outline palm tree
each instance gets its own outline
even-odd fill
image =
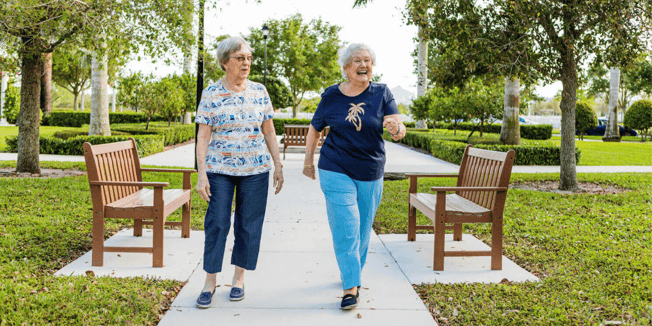
[[[360,103],[356,105],[352,103],[349,104],[352,106],[349,110],[349,114],[345,120],[350,122],[354,124],[356,126],[356,130],[359,131],[361,130],[361,120],[359,116],[357,115],[362,114],[364,114],[364,110],[361,106],[365,104],[366,103]]]

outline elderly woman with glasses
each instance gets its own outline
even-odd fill
[[[326,126],[330,126],[330,131],[321,149],[318,167],[321,188],[326,198],[327,213],[344,292],[341,304],[341,309],[351,309],[357,306],[361,281],[361,272],[365,264],[373,220],[382,196],[385,156],[384,142],[382,136],[384,126],[388,130],[395,141],[405,137],[406,128],[402,123],[396,103],[387,85],[371,81],[373,67],[376,62],[375,53],[366,44],[351,44],[340,50],[339,62],[345,82],[328,87],[321,96],[321,100],[311,122],[308,132],[303,174],[315,180],[314,154],[320,133]]]
[[[221,69],[226,72],[225,77],[204,89],[197,111],[196,121],[199,125],[196,151],[198,171],[198,180],[196,188],[201,198],[208,202],[204,225],[205,229],[205,242],[203,267],[207,274],[204,287],[197,301],[198,308],[207,308],[211,305],[212,297],[216,287],[216,274],[221,272],[227,236],[231,226],[231,210],[235,192],[234,232],[235,236],[231,261],[235,268],[229,300],[238,301],[244,299],[244,271],[256,269],[269,185],[269,172],[274,166],[273,183],[277,195],[281,189],[284,181],[273,119],[273,106],[265,86],[248,80],[252,58],[250,45],[241,37],[231,37],[220,42],[217,51],[217,59]]]

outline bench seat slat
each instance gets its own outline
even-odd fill
[[[491,213],[491,211],[464,198],[455,194],[448,194],[446,197],[446,213],[449,214],[479,215]],[[436,195],[425,193],[417,193],[415,194],[411,194],[411,202],[416,201],[422,203],[429,209],[434,211],[436,206]]]

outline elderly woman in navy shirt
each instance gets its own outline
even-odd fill
[[[372,224],[382,196],[385,156],[384,142],[382,138],[383,127],[387,128],[395,141],[405,137],[406,128],[402,123],[396,103],[387,85],[371,81],[373,67],[376,61],[375,53],[366,44],[351,44],[340,51],[339,63],[346,81],[329,87],[323,92],[321,100],[311,122],[308,134],[303,174],[315,180],[314,154],[320,133],[326,126],[330,126],[330,132],[321,149],[317,168],[319,174],[321,187],[326,199],[327,213],[344,292],[341,304],[341,309],[351,309],[357,306],[361,281],[361,272],[365,264]]]

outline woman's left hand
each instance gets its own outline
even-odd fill
[[[274,173],[273,178],[273,185],[276,189],[275,194],[277,194],[281,191],[284,181],[282,169],[283,167],[281,162],[276,162],[275,165]]]
[[[394,141],[398,141],[404,137],[407,129],[400,120],[400,115],[390,115],[384,117],[383,127],[387,129],[391,136]]]

